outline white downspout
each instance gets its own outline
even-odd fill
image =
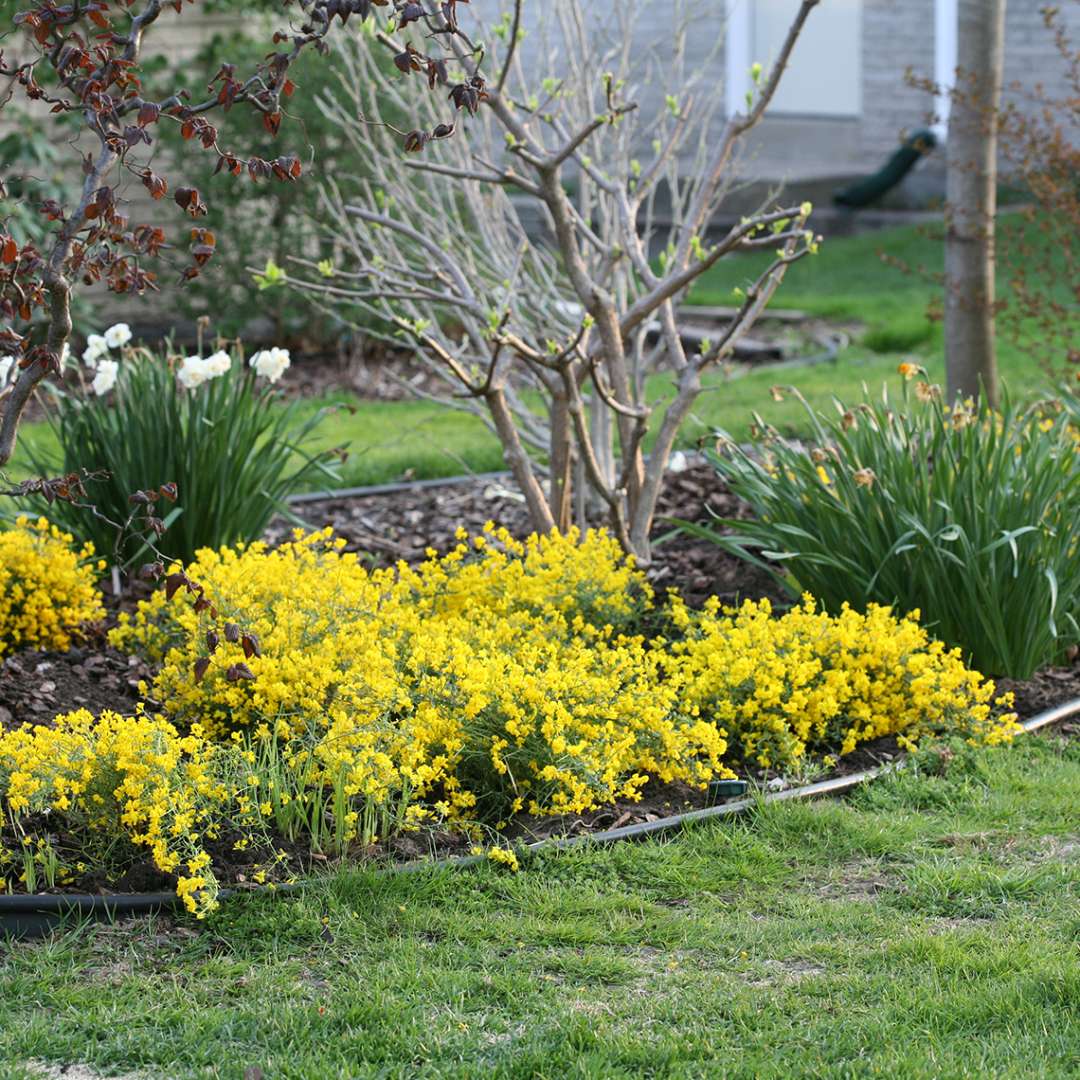
[[[726,0],[725,53],[725,112],[728,117],[746,110],[746,95],[751,89],[750,69],[753,61],[751,55],[751,38],[752,0]]]
[[[939,91],[935,96],[935,114],[934,133],[942,140],[946,139],[951,101],[950,93],[955,83],[957,61],[958,7],[957,0],[935,0],[934,41],[934,82]]]

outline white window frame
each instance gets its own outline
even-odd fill
[[[728,118],[745,110],[746,94],[751,90],[750,68],[752,63],[751,48],[752,23],[751,0],[726,0],[725,53],[725,108]],[[939,88],[935,100],[935,133],[942,138],[947,134],[951,98],[950,92],[954,85],[957,60],[958,0],[934,0],[934,83]]]

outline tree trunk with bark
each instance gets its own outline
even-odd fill
[[[944,319],[947,388],[950,401],[984,395],[995,404],[999,395],[995,337],[995,228],[997,168],[997,126],[1003,73],[1005,0],[960,0],[958,7],[958,74],[949,123],[947,186]]]

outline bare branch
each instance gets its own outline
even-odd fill
[[[514,11],[507,51],[499,76],[495,84],[495,93],[502,94],[513,62],[517,47],[520,33],[523,10],[523,0],[514,0]]]
[[[374,154],[371,179],[353,182],[347,197],[330,194],[328,236],[346,266],[314,292],[386,316],[385,303],[408,328],[424,363],[450,377],[471,402],[484,401],[538,530],[565,526],[572,512],[581,525],[603,514],[627,549],[649,562],[649,532],[670,451],[702,388],[702,371],[728,353],[767,303],[787,267],[815,245],[806,225],[809,207],[764,206],[712,242],[706,234],[736,141],[767,109],[798,32],[818,0],[804,2],[777,64],[750,113],[727,122],[718,148],[711,123],[721,105],[706,74],[689,70],[684,43],[704,29],[674,0],[671,41],[642,56],[634,18],[653,6],[646,0],[601,6],[580,0],[540,3],[527,40],[519,34],[526,20],[524,0],[513,7],[514,33],[494,86],[470,123],[468,148],[449,142],[405,173]],[[781,251],[707,355],[689,356],[682,343],[674,301],[719,260],[736,252],[771,248]],[[360,130],[356,115],[377,117],[366,94],[374,64],[365,49],[346,46],[341,94],[324,108],[347,132]],[[650,404],[648,379],[660,370],[676,373],[676,396],[663,406]],[[450,43],[468,78],[473,74],[467,41]],[[356,214],[377,190],[388,200],[381,213]],[[664,247],[671,255],[658,270],[651,256]],[[648,347],[645,336],[658,321],[660,338]],[[674,112],[666,107],[667,92],[684,103]],[[666,219],[658,213],[658,193],[664,192]],[[644,170],[636,158],[649,146]],[[546,467],[550,487],[539,486]]]

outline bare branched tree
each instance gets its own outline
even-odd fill
[[[644,0],[597,6],[577,0],[530,4],[519,0],[503,7],[501,21],[477,32],[488,43],[490,87],[464,94],[468,141],[431,144],[428,156],[402,167],[373,147],[371,180],[331,185],[326,202],[340,257],[318,265],[297,254],[289,280],[318,296],[332,314],[362,309],[399,341],[404,338],[447,379],[445,400],[482,415],[497,434],[538,531],[565,528],[600,507],[624,546],[646,564],[656,504],[677,435],[703,388],[703,375],[723,362],[768,303],[790,265],[815,248],[807,223],[810,205],[765,205],[720,234],[709,231],[734,174],[741,142],[769,105],[804,24],[819,0],[804,0],[770,71],[754,68],[752,93],[725,116],[718,89],[716,54],[692,67],[687,55],[689,39],[723,42],[722,5],[672,4],[670,34],[649,45],[638,17],[657,6]],[[745,290],[733,317],[709,344],[689,350],[680,335],[675,306],[697,279],[727,254],[759,250],[775,253],[767,267]],[[368,143],[381,105],[367,91],[381,61],[370,49],[345,48],[340,91],[322,103],[328,115]],[[658,370],[671,374],[674,388],[660,403],[646,394],[647,377]],[[380,36],[396,57],[404,54],[408,41]]]

